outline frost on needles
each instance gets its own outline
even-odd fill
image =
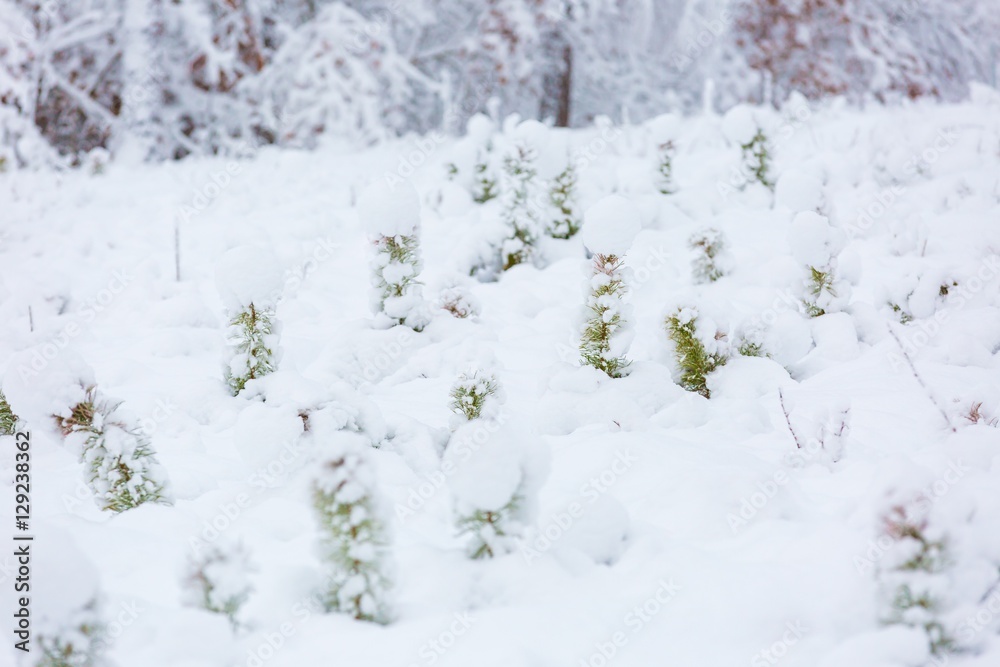
[[[248,383],[276,371],[280,358],[278,343],[280,336],[280,324],[276,319],[276,307],[282,291],[283,275],[277,261],[269,251],[255,246],[241,246],[226,253],[220,260],[216,268],[216,279],[218,290],[227,310],[228,324],[226,331],[226,342],[230,350],[230,358],[224,373],[225,381],[234,397],[243,391]]]
[[[322,465],[312,486],[312,503],[319,526],[321,557],[327,568],[327,584],[322,595],[326,609],[347,614],[358,620],[385,623],[389,621],[388,597],[389,581],[386,572],[387,536],[377,501],[374,469],[360,436],[340,434],[350,442]]]
[[[626,355],[632,336],[629,320],[630,308],[624,300],[628,290],[624,265],[624,256],[641,226],[639,212],[631,202],[621,196],[610,196],[600,201],[587,211],[582,234],[584,243],[593,254],[587,286],[586,317],[582,330],[580,345],[581,362],[602,371],[612,378],[622,377],[630,363]]]
[[[374,249],[374,255],[371,261],[372,285],[371,307],[376,319],[376,326],[387,328],[396,325],[405,325],[416,331],[422,330],[430,321],[429,308],[422,295],[422,288],[418,278],[421,268],[419,231],[420,223],[420,200],[414,187],[405,181],[390,185],[383,181],[376,181],[363,192],[358,205],[359,213]]]

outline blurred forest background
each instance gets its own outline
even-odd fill
[[[466,118],[479,111],[498,117],[514,113],[567,126],[586,125],[602,114],[618,122],[640,121],[665,111],[689,111],[709,104],[720,110],[742,101],[779,105],[795,90],[810,99],[841,97],[851,104],[889,104],[915,98],[961,99],[972,81],[996,86],[1000,33],[998,0],[390,0],[46,0],[0,0],[0,159],[9,165],[72,164],[91,150],[132,151],[152,160],[177,159],[193,154],[244,153],[269,144],[308,148],[323,140],[358,148],[400,134],[438,129],[461,134]]]

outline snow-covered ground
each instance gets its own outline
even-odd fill
[[[262,150],[249,161],[195,160],[156,165],[116,161],[100,172],[0,174],[5,382],[20,372],[13,355],[38,345],[37,377],[78,353],[93,369],[101,391],[122,401],[149,434],[170,483],[174,505],[146,504],[118,515],[100,511],[84,483],[83,467],[49,422],[27,424],[33,436],[33,611],[37,632],[64,624],[98,592],[112,664],[160,667],[351,665],[493,665],[879,667],[943,663],[992,667],[1000,660],[1000,429],[1000,98],[980,89],[970,104],[858,110],[790,106],[786,113],[755,111],[772,142],[777,194],[733,175],[741,150],[725,139],[746,129],[712,114],[683,119],[675,130],[674,195],[657,193],[654,127],[550,131],[541,162],[571,153],[580,161],[580,212],[612,192],[632,200],[643,225],[627,254],[632,320],[631,373],[615,380],[577,361],[588,265],[581,237],[545,241],[539,267],[519,264],[492,283],[469,278],[470,263],[497,224],[499,200],[477,206],[444,168],[468,152],[466,142],[414,137],[358,154]],[[543,477],[530,529],[514,552],[494,559],[469,560],[455,530],[453,479],[441,466],[450,431],[449,389],[470,367],[487,369],[503,384],[511,449]],[[366,437],[389,530],[391,624],[379,625],[321,611],[312,598],[325,581],[309,485],[346,424]],[[424,295],[430,300],[456,285],[479,304],[479,315],[462,320],[437,307],[424,331],[373,328],[369,304],[371,246],[355,205],[365,187],[389,174],[410,181],[420,194]],[[224,385],[226,315],[214,274],[224,252],[248,244],[270,249],[286,274],[277,311],[283,355],[277,371],[237,398]],[[681,307],[696,309],[708,340],[755,332],[769,357],[735,356],[707,379],[712,398],[682,389],[663,319]],[[235,630],[225,617],[188,604],[182,587],[190,558],[211,544],[244,544],[253,588]],[[934,572],[898,570],[912,545],[885,523],[895,507],[914,508],[927,541],[945,540],[946,559]],[[835,260],[839,292],[825,315],[809,319],[798,302],[812,257]],[[711,226],[726,239],[725,276],[714,282],[694,285],[689,237]],[[933,593],[936,608],[910,623],[885,624],[899,581]],[[955,639],[952,651],[930,655],[926,618]],[[333,427],[305,431],[300,412],[322,405]],[[10,620],[14,558],[3,556],[4,617]],[[14,480],[13,438],[0,463],[4,480]],[[0,651],[0,664],[22,657],[7,640]],[[480,465],[484,490],[501,482]],[[38,382],[40,396],[61,390]]]

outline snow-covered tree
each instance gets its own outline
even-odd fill
[[[632,338],[629,320],[630,310],[624,299],[627,293],[627,271],[624,266],[624,256],[641,227],[640,213],[630,201],[620,196],[608,196],[586,211],[582,235],[584,243],[593,254],[587,287],[586,317],[581,335],[580,350],[582,363],[592,366],[614,378],[624,375],[629,364],[626,354]]]
[[[120,409],[121,403],[104,398],[94,385],[85,388],[84,399],[72,406],[68,415],[55,415],[58,425],[67,442],[73,445],[87,469],[87,482],[102,509],[121,512],[148,502],[167,504],[171,502],[167,489],[166,478],[159,464],[147,435],[132,424]]]
[[[59,629],[44,629],[36,636],[38,657],[31,663],[32,667],[98,667],[107,664],[102,658],[107,629],[102,617],[100,605],[96,597],[82,607],[73,610],[70,618],[64,620]]]
[[[833,228],[825,217],[809,211],[798,213],[793,220],[789,237],[793,253],[797,261],[804,265],[806,274],[803,284],[801,299],[806,314],[810,317],[816,317],[843,309],[850,300],[850,285],[838,278],[836,257],[845,244],[845,236],[841,230]]]
[[[0,435],[14,435],[17,429],[19,418],[13,412],[4,394],[0,390]]]
[[[387,539],[376,497],[377,490],[372,463],[368,459],[363,445],[352,441],[350,446],[328,460],[322,465],[312,487],[312,500],[320,531],[321,558],[328,569],[328,580],[323,596],[327,609],[351,615],[355,619],[384,623],[389,621],[388,589],[389,583],[386,573]]]
[[[504,157],[502,184],[502,217],[507,230],[507,236],[500,248],[500,265],[505,271],[517,265],[537,260],[537,242],[542,232],[542,223],[538,206],[540,186],[536,164],[540,145],[544,143],[547,129],[535,120],[522,122],[515,130],[513,144]]]
[[[947,588],[946,572],[949,561],[947,538],[942,532],[931,530],[926,513],[921,506],[927,502],[894,507],[883,519],[884,532],[893,542],[879,564],[879,581],[885,607],[882,621],[888,624],[899,624],[922,629],[927,635],[931,652],[936,655],[950,651],[956,639],[950,635],[943,621],[940,597]]]
[[[692,264],[692,273],[696,283],[714,282],[724,275],[724,269],[722,262],[725,243],[723,235],[717,228],[708,228],[692,235],[689,240],[689,247],[696,252]]]
[[[663,114],[655,118],[649,123],[650,137],[655,149],[656,160],[655,173],[656,186],[661,194],[673,194],[676,190],[673,169],[673,162],[676,152],[680,120],[675,114]]]
[[[552,181],[549,185],[549,201],[553,214],[553,218],[549,223],[547,231],[552,238],[568,239],[574,236],[579,230],[581,224],[578,211],[577,172],[573,164],[569,164]]]
[[[277,301],[281,297],[283,278],[281,269],[272,253],[254,246],[240,246],[223,255],[216,268],[216,284],[226,308],[229,320],[226,332],[226,342],[230,349],[230,359],[225,369],[225,380],[234,397],[244,390],[248,382],[276,371],[280,358],[279,342],[281,327],[276,318]]]
[[[238,623],[238,613],[254,589],[248,577],[253,570],[248,553],[240,543],[225,544],[212,544],[192,558],[188,565],[187,573],[183,583],[186,603],[209,611],[227,616],[235,627]]]
[[[481,306],[478,300],[464,288],[457,286],[453,286],[445,289],[440,293],[438,301],[438,307],[448,312],[456,318],[463,319],[479,315],[481,310]]]
[[[762,127],[757,121],[751,107],[740,105],[729,110],[723,119],[722,130],[728,141],[740,147],[742,154],[740,172],[744,181],[755,181],[771,189],[775,187],[770,171],[770,163],[771,159],[769,142]]]
[[[460,375],[451,392],[451,408],[454,413],[452,424],[453,431],[444,455],[445,463],[455,469],[449,484],[455,505],[458,533],[466,540],[466,553],[474,559],[499,557],[514,550],[534,514],[538,491],[545,474],[541,445],[519,431],[502,412],[505,395],[494,374],[478,369]]]
[[[699,314],[695,308],[679,308],[668,316],[665,324],[668,337],[672,342],[681,386],[688,391],[696,392],[709,399],[710,393],[706,383],[707,376],[728,361],[728,353],[713,325],[699,327]]]
[[[392,185],[378,180],[366,189],[359,200],[358,209],[375,252],[371,264],[373,289],[371,300],[372,310],[376,317],[376,326],[383,327],[405,325],[419,332],[430,322],[429,309],[423,297],[421,284],[418,279],[421,268],[419,240],[420,222],[420,201],[416,191],[407,181]]]

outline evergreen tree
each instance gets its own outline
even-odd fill
[[[523,533],[523,528],[516,519],[521,501],[520,495],[515,495],[508,502],[498,509],[490,510],[478,509],[467,515],[460,517],[457,524],[459,534],[467,538],[467,552],[470,558],[475,559],[491,558],[511,552],[515,548],[517,538]]]
[[[240,311],[230,320],[226,336],[226,341],[231,350],[232,356],[224,377],[234,397],[239,394],[250,380],[265,376],[277,369],[277,351],[280,332],[280,326],[276,321],[274,307],[258,307],[252,301],[246,308]]]
[[[758,127],[757,131],[749,142],[741,145],[744,167],[755,180],[773,191],[775,185],[770,175],[770,164],[771,160],[769,143],[762,129]]]
[[[31,667],[97,667],[106,664],[102,657],[106,634],[106,627],[102,620],[98,602],[95,598],[83,607],[75,610],[71,619],[56,631],[42,631],[37,636],[37,648],[40,655]]]
[[[85,399],[71,408],[70,416],[56,416],[57,421],[64,437],[78,444],[81,460],[87,468],[87,482],[102,509],[119,513],[147,502],[170,504],[166,481],[148,438],[142,431],[127,424],[119,412],[120,403],[115,403],[101,397],[95,386],[86,388]]]
[[[832,266],[819,269],[811,266],[807,268],[809,272],[805,285],[805,295],[802,300],[806,314],[810,317],[818,317],[826,314],[829,302],[838,297],[835,286],[834,273]]]
[[[666,326],[668,337],[673,342],[677,365],[680,371],[680,384],[686,390],[698,393],[707,398],[711,397],[706,382],[707,375],[726,363],[728,357],[723,350],[715,349],[709,350],[698,334],[697,325],[698,314],[693,308],[679,308],[675,313],[667,317]]]
[[[720,261],[725,245],[724,239],[720,230],[709,228],[693,235],[689,240],[689,247],[696,252],[692,267],[693,276],[696,283],[714,282],[723,276],[723,272]]]
[[[4,394],[0,390],[0,435],[14,435],[17,429],[19,418],[13,412]]]
[[[660,193],[665,194],[672,194],[676,191],[673,179],[673,160],[676,150],[673,140],[668,140],[658,146],[657,175],[657,187]]]
[[[495,198],[499,195],[499,189],[496,176],[491,165],[490,160],[491,144],[487,144],[486,148],[482,150],[473,168],[474,174],[473,188],[472,195],[475,202],[482,204]]]
[[[581,225],[578,213],[576,209],[577,201],[577,177],[575,167],[570,163],[550,184],[549,201],[554,211],[554,219],[549,222],[548,233],[552,238],[568,239],[574,236],[579,230]]]
[[[413,186],[404,182],[393,184],[377,180],[365,189],[358,203],[359,213],[366,227],[369,238],[375,251],[371,261],[372,281],[371,308],[376,317],[376,325],[383,327],[403,325],[420,332],[429,322],[430,318],[427,305],[423,298],[421,284],[418,279],[421,268],[419,240],[420,216],[420,199]]]
[[[238,624],[237,617],[240,609],[252,593],[253,588],[249,580],[249,574],[252,569],[247,552],[238,543],[228,548],[224,548],[216,544],[210,545],[205,553],[199,553],[190,563],[184,585],[188,603],[212,612],[226,615],[235,628]]]
[[[507,229],[508,236],[501,245],[501,267],[505,271],[517,265],[531,261],[535,255],[540,223],[538,211],[533,203],[536,199],[535,195],[537,190],[535,162],[537,158],[537,152],[527,142],[518,142],[513,151],[504,158],[503,169],[503,203],[502,218]]]
[[[898,624],[920,628],[927,634],[930,651],[937,656],[952,649],[955,641],[949,634],[941,620],[941,602],[938,591],[943,590],[940,586],[935,586],[943,576],[949,564],[947,541],[944,537],[933,539],[928,534],[928,522],[925,516],[914,516],[915,511],[899,506],[894,508],[884,520],[885,531],[895,542],[885,557],[885,567],[881,575],[881,584],[888,603],[888,610],[883,619],[886,624]]]
[[[604,372],[612,378],[623,376],[630,362],[614,340],[627,325],[627,310],[623,300],[628,291],[623,274],[624,259],[614,255],[595,254],[592,260],[592,277],[590,281],[590,291],[586,305],[589,315],[584,325],[580,344],[581,362]]]
[[[389,585],[385,572],[387,541],[383,525],[378,515],[374,496],[375,484],[370,462],[365,459],[360,449],[339,455],[325,463],[313,485],[312,499],[321,535],[321,555],[329,570],[328,584],[323,596],[327,609],[351,615],[354,619],[385,623],[389,621],[387,596]]]
[[[450,393],[451,400],[450,407],[455,414],[464,417],[464,421],[472,421],[481,418],[483,411],[491,397],[497,397],[500,391],[500,387],[495,376],[481,371],[477,370],[470,373],[463,373],[454,384]],[[493,416],[493,410],[487,410],[487,416]]]

